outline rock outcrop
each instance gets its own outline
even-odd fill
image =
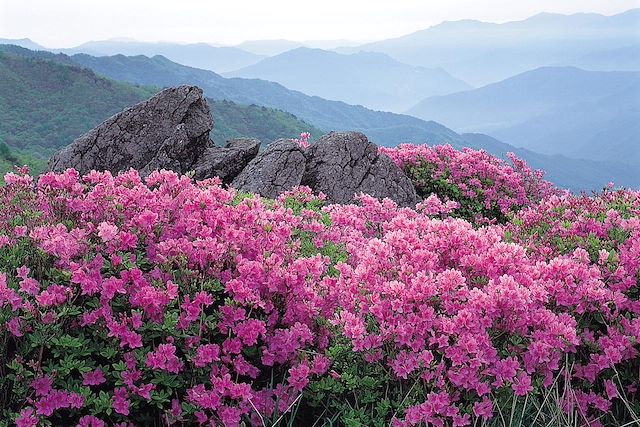
[[[257,193],[264,197],[274,198],[281,193],[287,191],[300,184],[305,171],[306,159],[303,149],[293,140],[281,139],[271,144],[245,167],[242,172],[234,179],[231,185],[239,191]]]
[[[380,199],[389,198],[393,200],[400,206],[415,206],[418,200],[414,187],[410,180],[396,164],[387,156],[381,153],[376,145],[370,142],[364,134],[357,132],[332,132],[322,137],[307,150],[307,164],[301,183],[310,187],[317,193],[321,192],[325,194],[329,202],[343,204],[352,203],[356,194],[365,193]]]
[[[329,203],[352,204],[355,194],[366,193],[378,198],[390,198],[401,206],[415,206],[418,198],[410,180],[389,157],[379,152],[378,147],[360,132],[332,132],[322,137],[306,150],[295,140],[280,139],[267,146],[264,152],[259,153],[260,140],[246,138],[229,141],[224,147],[215,147],[208,136],[214,124],[206,101],[200,88],[192,86],[181,86],[164,90],[149,100],[136,105],[110,118],[91,131],[75,140],[72,144],[52,157],[49,163],[50,170],[60,172],[73,167],[82,174],[95,170],[116,173],[134,168],[144,177],[157,169],[169,169],[181,174],[192,172],[195,180],[202,180],[218,176],[223,183],[243,192],[256,193],[272,199],[298,185],[307,185],[316,193],[324,193]]]
[[[231,140],[223,147],[212,147],[207,149],[198,160],[194,166],[194,179],[200,180],[216,176],[220,177],[223,183],[230,184],[233,180],[257,155],[261,144],[258,139],[245,138]]]
[[[92,170],[107,171],[114,173],[134,168],[144,177],[156,169],[169,169],[181,174],[191,171],[208,148],[213,147],[208,135],[214,124],[208,105],[200,88],[192,86],[181,86],[164,90],[152,98],[125,110],[107,120],[91,131],[75,140],[71,145],[53,156],[49,162],[49,170],[60,172],[68,168],[74,168],[83,174]]]

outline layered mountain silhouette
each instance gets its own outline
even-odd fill
[[[409,108],[424,97],[436,95],[442,95],[469,89],[469,85],[462,81],[453,77],[441,68],[430,69],[403,64],[384,54],[371,52],[362,52],[354,54],[340,54],[324,50],[300,47],[263,60],[253,65],[225,74],[230,77],[257,78],[278,82],[288,88],[301,91],[307,94],[364,106],[378,110],[401,112]]]
[[[581,70],[573,67],[544,67],[477,89],[439,97],[428,98],[409,110],[410,114],[423,118],[428,117],[458,131],[487,133],[509,144],[542,153],[567,155],[572,157],[599,160],[617,160],[633,164],[640,164],[640,72],[601,72]]]
[[[36,43],[28,38],[16,39],[12,39],[0,38],[0,45],[13,45],[33,50],[47,50],[46,48]]]
[[[332,40],[310,40],[301,42],[282,39],[274,39],[270,40],[248,40],[234,47],[259,55],[273,56],[278,55],[287,51],[303,47],[310,48],[316,48],[330,50],[340,47],[351,46],[357,46],[359,43],[344,39]]]
[[[585,56],[593,52],[626,47],[640,42],[640,8],[612,16],[587,13],[566,15],[543,13],[524,20],[497,24],[469,20],[446,22],[402,37],[366,44],[356,47],[341,49],[341,52],[373,51],[385,53],[404,63],[426,67],[442,67],[455,76],[475,86],[496,82],[522,72],[543,66],[554,65],[575,65]]]
[[[70,57],[74,62],[113,79],[138,84],[164,87],[182,84],[192,84],[203,88],[206,96],[215,99],[227,99],[237,103],[262,105],[287,111],[323,130],[355,130],[365,132],[373,142],[383,145],[393,146],[403,142],[413,141],[417,143],[439,143],[460,142],[460,137],[455,132],[437,123],[405,115],[375,111],[359,106],[350,105],[339,101],[331,101],[288,89],[278,83],[257,79],[225,78],[213,72],[180,65],[161,56],[152,57],[138,56],[129,57],[121,55],[109,57],[95,57],[88,55],[81,54]]]
[[[640,43],[632,45],[613,49],[595,51],[571,61],[576,66],[585,70],[600,71],[640,71]]]
[[[138,55],[154,56],[161,55],[173,61],[190,66],[220,72],[233,70],[253,64],[263,59],[264,55],[259,55],[234,47],[227,47],[215,46],[204,43],[185,44],[169,43],[153,43],[130,40],[114,39],[116,40],[91,41],[70,49],[59,49],[60,52],[72,55],[79,53],[89,54],[95,56],[109,56],[119,54],[131,56]]]

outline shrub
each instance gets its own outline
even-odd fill
[[[577,328],[588,351],[578,352],[572,360],[575,364],[572,386],[576,389],[577,403],[584,412],[592,405],[608,408],[611,401],[610,411],[616,421],[625,419],[631,411],[637,421],[640,414],[640,399],[638,394],[640,363],[638,358],[640,297],[640,192],[606,189],[602,193],[591,196],[566,194],[546,200],[535,207],[524,210],[517,215],[507,229],[507,236],[527,248],[532,257],[540,259],[573,257],[591,268],[585,279],[603,281],[606,293],[590,286],[583,290],[576,288],[574,293],[557,299],[555,310],[574,314],[577,319]],[[573,285],[578,276],[557,276],[557,280]],[[598,395],[606,397],[608,402],[596,399]]]
[[[509,154],[512,166],[508,165],[503,161],[484,152],[470,149],[455,150],[450,145],[436,146],[403,144],[393,148],[381,148],[381,151],[390,156],[407,174],[412,180],[419,195],[425,198],[433,193],[446,200],[458,202],[460,206],[456,214],[465,219],[478,222],[482,219],[495,220],[502,223],[506,222],[508,215],[524,207],[530,206],[556,192],[553,186],[543,179],[542,171],[531,171],[525,162]]]
[[[286,195],[270,204],[251,197],[237,198],[234,192],[223,190],[216,180],[195,184],[170,172],[155,172],[143,183],[134,171],[113,178],[109,173],[92,173],[82,178],[72,169],[60,175],[43,175],[34,190],[29,176],[7,175],[7,187],[0,189],[3,210],[0,243],[0,290],[0,315],[2,352],[0,390],[2,417],[27,427],[45,419],[55,424],[99,425],[126,422],[143,425],[176,421],[237,425],[241,419],[276,419],[297,401],[310,376],[323,374],[325,360],[317,354],[326,346],[326,329],[316,321],[319,299],[309,286],[323,275],[329,262],[316,246],[308,256],[301,255],[308,228],[321,227],[321,214],[298,207],[299,216],[290,208],[308,195]]]
[[[480,186],[483,203],[496,204],[501,215],[448,194],[429,194],[415,209],[399,208],[392,202],[361,195],[355,205],[328,205],[302,187],[271,201],[221,188],[218,179],[197,182],[167,171],[155,172],[143,182],[134,170],[118,176],[93,172],[81,178],[74,170],[41,176],[36,185],[26,171],[6,175],[0,195],[0,401],[0,425],[260,425],[456,425],[623,425],[639,421],[638,370],[640,251],[640,196],[634,192],[609,190],[595,197],[561,195],[530,176],[491,159],[486,173],[508,189]],[[486,155],[466,153],[476,161]],[[473,213],[478,222],[464,220]]]

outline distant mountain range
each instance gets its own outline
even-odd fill
[[[599,71],[640,71],[640,43],[638,44],[612,49],[597,51],[592,52],[581,57],[571,61],[573,65],[586,70]]]
[[[493,155],[506,159],[506,154],[512,152],[518,157],[525,160],[531,169],[540,169],[545,171],[545,178],[561,187],[576,191],[600,191],[608,182],[614,182],[616,186],[635,188],[640,188],[640,175],[637,167],[625,163],[613,161],[601,161],[577,159],[559,155],[546,155],[515,147],[483,134],[460,134],[465,141],[464,145],[480,150],[484,150]]]
[[[0,38],[0,45],[13,45],[33,50],[47,50],[46,48],[34,42],[28,38],[18,39],[12,39]]]
[[[70,57],[74,62],[111,78],[136,84],[164,87],[182,84],[193,84],[202,87],[207,97],[219,100],[226,99],[242,104],[256,104],[287,111],[323,130],[358,130],[364,132],[374,141],[382,145],[394,146],[402,142],[430,143],[434,144],[460,141],[459,135],[440,124],[405,115],[375,111],[359,106],[350,105],[343,102],[327,100],[288,89],[277,83],[257,79],[225,78],[213,72],[184,66],[171,61],[161,56],[152,57],[138,56],[130,57],[119,55],[108,57],[96,57],[81,54]]]
[[[276,82],[291,89],[333,100],[338,100],[378,110],[400,112],[406,110],[425,97],[436,95],[442,95],[469,89],[469,85],[462,81],[453,77],[441,68],[431,69],[403,64],[382,53],[364,52],[353,54],[340,54],[324,50],[300,47],[266,59],[242,69],[223,74],[229,77],[258,78]]]
[[[476,87],[495,82],[538,67],[553,65],[577,65],[586,56],[594,52],[628,47],[640,43],[640,8],[612,16],[605,16],[597,14],[584,14],[564,15],[543,13],[524,20],[499,24],[468,20],[443,23],[402,37],[341,49],[340,52],[351,53],[362,51],[372,51],[385,53],[404,63],[428,68],[442,67],[455,76]]]
[[[225,78],[212,72],[179,65],[161,56],[150,58],[143,56],[128,57],[121,55],[110,57],[94,57],[82,54],[71,56],[34,51],[5,45],[0,50],[3,59],[9,57],[8,63],[17,64],[21,61],[32,61],[26,65],[0,68],[4,72],[8,69],[27,71],[22,86],[8,83],[0,93],[0,105],[9,105],[11,99],[23,97],[25,105],[13,105],[13,118],[18,117],[40,102],[46,108],[27,120],[4,121],[5,134],[15,139],[25,128],[37,133],[43,127],[87,110],[86,102],[100,103],[104,101],[99,89],[116,83],[93,73],[105,75],[114,79],[156,88],[138,87],[117,82],[120,87],[141,91],[140,96],[145,96],[157,88],[187,83],[201,86],[209,96],[215,121],[214,140],[240,136],[256,136],[269,139],[276,135],[263,136],[274,129],[281,129],[289,137],[300,129],[309,130],[315,136],[325,130],[361,130],[377,143],[391,146],[401,142],[440,144],[448,143],[458,148],[465,146],[486,150],[501,157],[508,151],[514,152],[535,167],[548,171],[550,177],[557,185],[576,190],[599,189],[609,181],[640,188],[640,177],[633,167],[614,161],[583,161],[555,155],[540,154],[508,145],[486,135],[459,134],[435,122],[427,122],[410,116],[372,111],[365,108],[309,96],[285,88],[279,84],[255,79]],[[40,83],[57,74],[51,70],[65,66],[67,75],[75,77],[63,79],[64,87],[59,83]],[[97,87],[89,87],[82,98],[65,98],[66,94],[74,94],[67,88],[80,88],[92,82]],[[50,99],[53,93],[60,96],[56,101],[45,106],[39,98]],[[77,65],[93,69],[78,71]],[[24,97],[24,87],[28,88],[29,97]],[[3,81],[11,82],[10,78],[0,75]],[[34,148],[29,144],[23,144],[24,149]],[[42,86],[39,94],[33,87]],[[267,107],[274,107],[284,111],[275,111]],[[295,116],[303,118],[307,123],[299,121]],[[107,116],[93,119],[102,121]],[[87,122],[86,130],[93,125]],[[258,105],[244,106],[237,103]],[[33,72],[43,66],[41,71]],[[33,61],[39,63],[36,68]]]
[[[287,51],[303,47],[310,48],[316,48],[330,50],[340,47],[357,46],[359,43],[344,39],[334,40],[313,40],[301,42],[282,39],[274,40],[256,40],[246,41],[236,46],[238,48],[258,55],[273,56],[278,55]]]
[[[120,54],[130,56],[141,55],[150,56],[161,55],[180,64],[214,71],[219,73],[238,69],[256,63],[265,57],[234,47],[224,47],[214,46],[204,43],[187,44],[167,43],[155,43],[121,40],[107,40],[105,41],[92,41],[70,49],[60,49],[56,51],[71,55],[79,53],[83,53],[95,56],[108,56]]]
[[[418,117],[433,119],[458,131],[487,133],[509,144],[542,153],[567,155],[572,157],[599,160],[614,160],[640,165],[640,72],[606,72],[586,71],[571,67],[544,67],[477,89],[444,96],[427,98],[408,112]]]

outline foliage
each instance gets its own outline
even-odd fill
[[[14,167],[18,165],[24,166],[25,164],[36,175],[42,173],[46,168],[46,160],[29,154],[25,154],[22,150],[11,148],[7,145],[1,142],[0,143],[0,174],[3,175],[14,170]]]
[[[484,152],[466,148],[457,151],[449,145],[435,146],[402,144],[394,148],[383,148],[382,151],[391,157],[407,174],[412,180],[419,195],[425,197],[434,193],[446,200],[456,201],[459,205],[456,215],[471,221],[479,221],[483,219],[494,220],[503,223],[508,219],[509,214],[540,201],[556,191],[550,183],[544,180],[542,171],[531,171],[524,161],[516,158],[513,154],[508,155],[513,165],[508,165],[503,161]]]
[[[48,156],[118,112],[154,95],[159,89],[118,82],[96,75],[92,71],[75,66],[67,57],[35,52],[25,57],[30,51],[9,46],[0,46],[0,113],[3,119],[0,123],[0,142],[10,147],[16,155],[18,150],[23,154],[12,159],[7,157],[0,150],[0,173],[4,174],[12,169],[13,165],[29,165],[34,174],[43,170]],[[228,101],[208,100],[216,124],[210,136],[216,143],[223,144],[230,139],[244,137],[258,138],[264,143],[308,131],[315,138],[321,135],[322,131],[290,114],[280,110],[252,105],[243,105]]]
[[[365,196],[359,206],[329,206],[333,228],[337,228],[349,256],[346,262],[337,266],[341,276],[326,281],[322,293],[334,307],[332,323],[348,341],[350,361],[343,365],[340,357],[335,357],[338,375],[347,372],[345,383],[322,379],[332,384],[328,391],[313,384],[310,389],[325,396],[329,413],[353,419],[355,407],[358,418],[352,425],[370,425],[391,420],[370,418],[381,411],[377,405],[385,401],[393,414],[404,416],[396,425],[466,425],[483,419],[498,425],[515,425],[502,419],[517,416],[517,425],[548,425],[553,422],[548,390],[555,390],[555,413],[571,415],[578,425],[613,425],[639,421],[640,405],[637,390],[639,324],[637,298],[640,275],[640,195],[621,191],[613,203],[609,194],[594,197],[593,205],[616,206],[607,215],[616,221],[603,236],[614,236],[622,262],[599,269],[597,260],[609,258],[597,249],[595,259],[585,250],[576,247],[563,252],[527,251],[528,246],[544,248],[544,239],[522,240],[522,245],[513,242],[522,233],[503,226],[483,226],[476,229],[466,221],[450,218],[437,220],[425,215],[424,204],[416,210],[400,210]],[[550,217],[549,212],[534,205],[522,214],[544,219]],[[348,388],[355,371],[359,382],[356,387]],[[566,195],[563,203],[575,205],[574,196]],[[607,219],[592,209],[589,214]],[[368,376],[377,381],[364,382]]]
[[[263,144],[267,144],[280,138],[284,138],[304,132],[308,132],[315,138],[320,137],[323,133],[320,129],[308,124],[289,113],[280,110],[254,105],[241,105],[225,100],[220,101],[208,99],[211,111],[216,123],[211,135],[214,142],[222,144],[231,139],[243,137],[251,137],[259,139]]]
[[[221,187],[218,179],[196,182],[167,171],[155,172],[143,182],[134,170],[116,177],[95,171],[81,178],[74,170],[41,176],[36,185],[24,171],[6,175],[0,194],[0,403],[0,418],[21,427],[52,424],[96,426],[130,423],[137,425],[344,425],[348,426],[483,425],[630,425],[639,421],[638,379],[640,247],[640,196],[637,192],[608,190],[592,197],[557,194],[523,165],[507,166],[477,152],[456,153],[444,147],[450,161],[436,160],[432,164],[449,166],[451,190],[475,179],[462,165],[474,165],[481,177],[494,182],[475,187],[503,216],[485,217],[493,211],[472,208],[474,223],[460,218],[465,199],[451,200],[450,193],[428,195],[415,209],[399,208],[392,202],[361,195],[355,205],[328,205],[303,187],[271,201]]]

